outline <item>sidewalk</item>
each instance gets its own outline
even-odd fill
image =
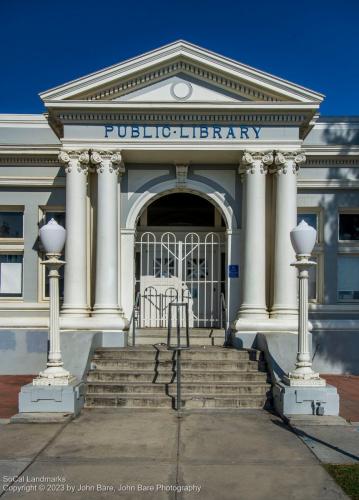
[[[297,500],[320,499],[330,500],[347,498],[304,443],[277,417],[264,411],[200,411],[187,413],[179,418],[175,412],[164,410],[84,410],[79,418],[66,424],[10,424],[0,426],[0,474],[4,484],[11,487],[13,491],[5,491],[4,498],[23,498],[34,500],[68,498],[74,500],[115,498],[136,499],[181,499],[194,498],[200,500],[287,500],[293,498]],[[20,475],[19,481],[11,484],[12,475]]]

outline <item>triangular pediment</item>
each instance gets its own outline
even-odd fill
[[[179,41],[145,54],[60,86],[40,94],[45,103],[53,101],[98,101],[111,101],[119,105],[123,102],[178,102],[237,103],[250,101],[265,102],[319,103],[324,99],[322,95],[245,65],[183,41]]]
[[[123,94],[113,99],[114,101],[133,102],[231,102],[246,101],[248,99],[233,92],[220,88],[214,84],[191,77],[183,73],[178,74],[164,79],[154,83]]]

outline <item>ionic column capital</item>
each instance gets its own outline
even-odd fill
[[[271,173],[280,174],[286,174],[289,168],[292,172],[294,175],[298,172],[300,165],[306,161],[305,153],[301,151],[293,151],[287,152],[277,151],[274,156],[274,164],[272,170],[271,168]]]
[[[65,165],[65,171],[67,174],[72,172],[74,168],[80,173],[82,172],[86,175],[88,172],[89,159],[89,155],[87,151],[61,150],[58,156],[59,161]]]
[[[239,165],[238,173],[242,175],[245,174],[253,174],[257,171],[262,174],[266,174],[268,170],[268,166],[273,163],[273,156],[272,152],[265,152],[245,151],[242,157],[240,167]]]
[[[120,151],[98,151],[90,150],[90,160],[91,164],[95,167],[98,174],[105,172],[108,169],[109,172],[118,175],[122,175],[125,171],[123,159]]]

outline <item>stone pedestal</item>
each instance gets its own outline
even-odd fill
[[[77,415],[84,405],[85,397],[85,383],[76,381],[66,386],[35,386],[31,383],[22,387],[19,396],[19,413],[70,413]]]
[[[289,386],[281,382],[277,382],[273,389],[273,400],[275,409],[281,416],[300,415],[317,415],[318,408],[324,409],[324,416],[339,416],[339,396],[335,387],[330,385],[309,387]]]

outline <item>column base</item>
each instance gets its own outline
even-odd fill
[[[271,318],[245,318],[239,317],[233,324],[233,329],[237,331],[244,332],[289,332],[298,333],[298,316],[294,319],[290,318],[277,319]]]
[[[272,307],[270,313],[269,312],[270,318],[277,319],[297,319],[298,322],[298,307],[289,307],[278,305]]]
[[[60,326],[61,330],[92,330],[101,331],[105,330],[118,331],[128,330],[129,326],[129,323],[127,319],[119,314],[115,315],[103,315],[87,317],[72,317],[65,315],[63,317],[61,313],[60,318]]]
[[[269,318],[269,314],[265,306],[260,306],[262,305],[255,306],[242,304],[239,310],[238,314],[239,318],[244,318],[263,319],[267,319]]]
[[[91,311],[87,305],[69,305],[63,304],[61,308],[61,315],[64,315],[74,317],[87,317],[89,316]]]
[[[120,315],[123,315],[123,313],[119,306],[113,305],[97,305],[95,304],[93,308],[92,317],[103,316],[112,316],[116,317]]]
[[[275,410],[282,416],[295,415],[324,415],[339,416],[339,396],[336,388],[327,384],[323,386],[313,387],[292,387],[287,385],[282,382],[277,382],[273,389],[273,398]]]

